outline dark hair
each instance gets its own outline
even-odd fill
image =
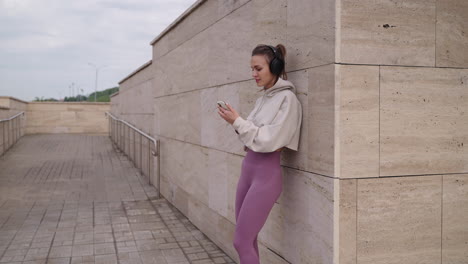
[[[275,58],[274,51],[267,45],[263,44],[259,44],[254,48],[252,52],[252,56],[259,55],[264,55],[266,59],[268,64]],[[287,75],[285,71],[285,66],[284,68],[285,63],[286,49],[284,45],[280,44],[277,44],[275,48],[277,52],[276,53],[276,57],[283,62],[283,66],[280,73],[277,77],[282,77],[282,79],[287,80]]]

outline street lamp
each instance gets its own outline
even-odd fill
[[[95,89],[94,102],[98,101],[97,100],[96,97],[97,99],[97,90],[98,74],[99,70],[105,67],[107,67],[107,65],[105,65],[98,67],[94,64],[89,62],[88,63],[89,65],[94,67],[96,71],[95,78]]]

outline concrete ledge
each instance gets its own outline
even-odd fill
[[[123,79],[118,83],[119,85],[138,73],[152,64],[152,60],[151,60],[147,62],[138,68],[130,74]]]
[[[18,99],[14,97],[6,96],[0,96],[0,99],[8,99],[17,101],[23,103],[29,103],[29,102],[21,100],[22,99]]]
[[[183,20],[188,16],[203,3],[207,0],[199,0],[196,2],[181,15],[163,31],[153,40],[151,41],[150,45],[154,45],[157,42],[165,35],[174,28]]]
[[[85,104],[90,105],[110,105],[110,102],[89,102],[84,101],[80,102],[28,102],[28,104],[54,104],[61,105],[59,104],[74,105],[72,104],[77,105]]]

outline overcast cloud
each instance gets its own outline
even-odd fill
[[[150,60],[152,52],[150,42],[197,0],[17,0],[0,0],[0,96],[10,96],[29,101],[36,97],[53,98],[70,96],[70,87],[73,82],[76,90],[89,94],[94,91],[95,70],[88,62],[100,66],[108,65],[99,70],[98,91],[117,86],[119,81],[143,64]]]

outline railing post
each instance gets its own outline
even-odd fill
[[[127,153],[130,151],[127,152],[127,149],[129,149],[130,143],[130,135],[129,137],[130,132],[130,128],[127,124],[126,127],[127,127],[126,138],[126,143],[127,141],[126,147],[124,152]],[[127,156],[129,156],[128,154]]]
[[[142,159],[143,161],[142,152],[143,154],[142,147],[142,135],[140,135],[140,164],[139,168],[141,171],[142,173],[143,171],[143,166]]]
[[[2,122],[3,135],[2,136],[3,140],[2,138],[3,151],[2,154],[5,153],[5,148],[6,144],[5,137],[5,122]]]
[[[15,118],[11,120],[12,122],[12,140],[13,144],[12,144],[13,146],[16,141],[15,133],[15,129],[16,123],[15,125],[16,121],[15,123],[16,118]]]
[[[21,120],[21,116],[18,117],[17,133],[17,138],[19,139],[20,138],[20,134]]]
[[[127,145],[126,143],[125,153],[128,153],[129,153],[130,145],[130,128],[127,124],[126,128],[127,126],[127,133],[126,137]],[[127,148],[128,148],[128,152],[127,152]],[[128,154],[127,156],[129,156]]]
[[[8,134],[7,139],[8,143],[7,146],[7,151],[8,151],[10,144],[10,140],[11,134],[10,136],[11,132],[10,134],[10,128],[11,124],[10,126],[10,121],[7,121],[8,126],[7,131]]]
[[[11,120],[12,124],[12,129],[11,127],[12,133],[12,146],[14,145],[15,141],[15,119],[13,119]]]
[[[14,129],[13,133],[14,137],[14,141],[16,144],[17,140],[17,122],[18,124],[17,119],[16,117],[14,120]]]
[[[160,174],[161,168],[161,153],[160,148],[161,150],[161,144],[159,139],[157,142],[157,152],[158,158],[157,156],[158,175],[157,173],[158,179],[158,199],[160,198],[161,186],[161,172]]]
[[[16,121],[14,122],[16,123],[15,128],[16,129],[15,132],[15,144],[17,142],[18,138],[17,132],[18,130],[18,121],[19,117],[15,118]]]
[[[148,172],[149,184],[151,185],[151,157],[152,156],[151,153],[151,148],[150,139],[148,139]]]

